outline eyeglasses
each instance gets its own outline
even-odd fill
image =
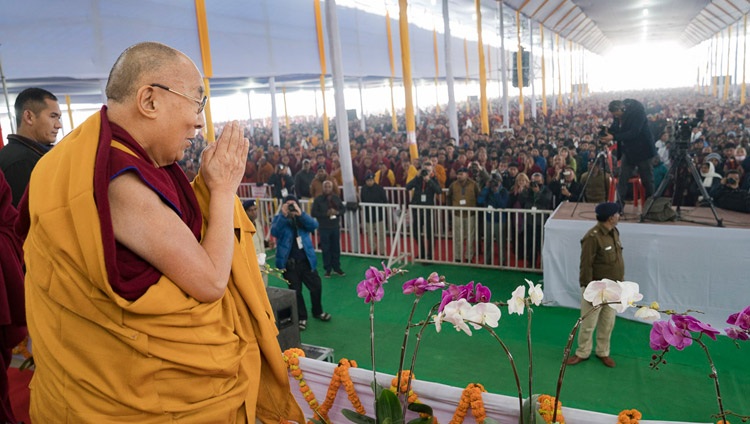
[[[196,113],[199,114],[203,111],[205,106],[207,102],[207,96],[203,96],[203,99],[199,99],[194,97],[175,90],[168,87],[164,85],[156,83],[153,83],[149,86],[160,88],[188,99],[193,101],[198,104],[199,107]]]

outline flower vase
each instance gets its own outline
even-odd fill
[[[522,410],[522,414],[519,418],[519,424],[544,424],[545,421],[539,412],[538,402],[539,394],[534,394],[529,398],[525,398],[523,402]],[[533,410],[530,416],[529,411],[533,406]]]

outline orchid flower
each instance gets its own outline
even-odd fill
[[[498,306],[492,303],[480,303],[473,305],[465,317],[476,330],[481,329],[483,324],[493,328],[497,327],[501,316],[501,312]]]
[[[603,303],[612,302],[619,302],[622,289],[620,285],[618,285],[616,281],[608,279],[603,279],[598,281],[593,281],[589,283],[584,291],[583,297],[586,301],[591,302],[593,306],[597,306]]]
[[[673,315],[671,318],[676,327],[693,332],[698,332],[706,335],[716,341],[716,337],[720,332],[708,324],[704,323],[689,315]]]
[[[434,321],[435,321],[436,330],[438,333],[441,329],[441,324],[443,321],[451,323],[457,331],[464,331],[467,335],[471,336],[472,334],[471,330],[465,321],[467,315],[470,315],[471,305],[466,299],[459,299],[459,300],[448,303],[443,310],[444,311],[439,312]]]
[[[383,282],[380,281],[376,278],[371,278],[361,281],[357,286],[357,293],[358,297],[365,299],[365,303],[372,303],[380,301],[383,298],[384,294]]]
[[[641,307],[635,312],[634,317],[648,321],[656,321],[661,318],[661,314],[656,310],[649,307]]]
[[[634,282],[625,281],[621,282],[617,282],[621,289],[619,301],[619,304],[610,304],[609,306],[616,310],[618,313],[622,313],[628,308],[634,305],[634,303],[643,299],[643,295],[639,291],[639,285]]]
[[[535,306],[539,306],[544,298],[544,294],[541,288],[541,284],[534,285],[530,280],[526,279],[525,280],[529,286],[529,296],[532,302]]]
[[[740,312],[730,315],[727,320],[727,323],[741,328],[743,330],[750,330],[750,306],[748,306]]]
[[[433,272],[427,279],[421,277],[407,281],[402,286],[403,294],[410,294],[414,293],[419,297],[427,291],[433,291],[445,287],[445,282],[441,280],[437,273]]]
[[[523,315],[525,306],[525,288],[522,284],[521,286],[519,286],[513,291],[511,299],[508,300],[508,310],[509,314],[514,314]]]

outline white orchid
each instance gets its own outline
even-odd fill
[[[544,294],[541,288],[541,284],[534,285],[532,281],[526,279],[526,281],[529,286],[529,296],[532,302],[535,306],[539,306],[544,298]]]
[[[501,316],[501,312],[497,305],[490,303],[479,303],[472,306],[471,309],[464,318],[469,321],[472,326],[477,330],[482,328],[481,324],[484,324],[495,329],[497,327]]]
[[[605,303],[609,303],[609,306],[616,310],[618,313],[622,313],[636,302],[642,300],[643,296],[639,291],[639,286],[637,283],[628,281],[622,282],[607,279],[603,279],[599,281],[593,281],[588,284],[583,295],[584,299],[590,302],[595,306]]]
[[[471,305],[466,299],[458,299],[460,300],[453,301],[447,304],[443,310],[435,318],[436,332],[441,331],[441,322],[448,322],[454,325],[454,328],[458,331],[463,331],[468,335],[472,335],[471,330],[464,320],[467,315],[470,315]]]
[[[637,302],[643,299],[643,295],[639,291],[639,287],[638,283],[628,281],[618,282],[618,284],[621,288],[619,304],[610,304],[609,306],[616,310],[618,313],[622,313],[628,308],[632,306]]]
[[[634,314],[635,317],[641,319],[648,321],[658,321],[661,317],[660,313],[656,310],[649,307],[640,307]]]
[[[586,301],[591,302],[594,307],[603,303],[612,302],[619,302],[621,297],[622,288],[616,281],[604,278],[606,279],[596,280],[589,283],[584,291],[583,297]]]
[[[513,291],[511,299],[508,300],[508,313],[513,314],[523,315],[525,306],[525,288],[522,284],[521,286],[519,286]]]
[[[464,298],[448,303],[443,310],[435,316],[434,321],[437,333],[441,331],[443,322],[451,323],[457,331],[463,331],[469,335],[473,335],[468,323],[476,329],[482,328],[482,323],[493,328],[497,327],[501,316],[501,312],[497,305],[490,303],[480,303],[472,305]]]

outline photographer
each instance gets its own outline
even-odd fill
[[[554,197],[553,205],[555,206],[564,201],[577,202],[580,196],[583,186],[575,179],[575,173],[571,167],[565,167],[561,174],[562,174],[562,178],[553,181],[549,184],[549,188]]]
[[[489,173],[478,161],[473,161],[470,166],[470,177],[477,183],[480,188],[486,187],[490,181],[491,177]]]
[[[626,99],[622,101],[616,100],[609,103],[609,110],[615,118],[607,134],[600,137],[600,142],[608,143],[614,140],[617,144],[617,157],[621,160],[621,164],[617,190],[618,200],[622,206],[628,190],[628,180],[637,170],[644,188],[646,197],[650,197],[654,194],[653,173],[651,159],[657,154],[653,137],[649,127],[644,107],[640,102],[632,99]]]
[[[406,191],[413,191],[410,202],[413,205],[429,205],[431,206],[435,204],[435,196],[442,193],[440,186],[435,179],[431,162],[425,162],[422,166],[418,175],[410,181],[406,186]],[[423,209],[412,209],[412,214],[411,218],[413,227],[413,233],[419,241],[420,250],[419,259],[432,259],[432,211]],[[425,237],[430,238],[426,244]]]
[[[482,207],[487,207],[490,211],[485,213],[486,219],[484,230],[484,264],[494,264],[493,255],[493,245],[498,253],[499,259],[499,264],[503,263],[502,247],[504,243],[504,238],[503,229],[506,224],[507,218],[507,214],[499,211],[508,207],[509,195],[508,191],[503,187],[501,174],[493,172],[492,177],[487,186],[482,189],[478,198],[478,205]]]
[[[302,211],[296,197],[290,194],[284,200],[278,214],[274,217],[271,228],[271,234],[277,239],[276,260],[276,267],[282,270],[284,278],[288,281],[291,289],[295,290],[298,309],[299,325],[300,330],[305,330],[307,323],[307,310],[302,293],[302,283],[306,286],[310,293],[313,316],[322,321],[327,321],[331,320],[331,315],[323,311],[322,302],[322,282],[317,270],[317,260],[310,236],[318,227],[318,222],[313,218]]]
[[[714,200],[715,205],[719,208],[746,213],[750,212],[750,193],[744,190],[739,187],[740,175],[738,170],[730,170],[725,177],[721,181],[721,185],[716,189],[714,193],[710,193]]]

